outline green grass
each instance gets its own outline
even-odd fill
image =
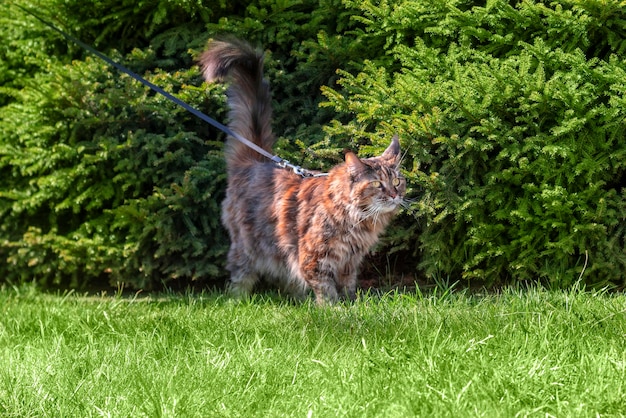
[[[577,291],[510,290],[498,295],[441,294],[390,294],[381,298],[367,297],[351,305],[319,308],[312,303],[293,304],[263,296],[247,302],[235,302],[217,294],[151,296],[146,298],[96,297],[42,294],[29,287],[0,289],[0,417],[181,416],[403,417],[408,416],[438,417],[591,416],[624,416],[626,412],[626,296]]]

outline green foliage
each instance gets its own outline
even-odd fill
[[[11,268],[6,278],[16,280],[35,279],[43,283],[85,285],[87,279],[110,275],[113,280],[145,287],[179,277],[194,279],[220,277],[225,242],[219,222],[219,206],[225,178],[220,144],[205,140],[216,135],[182,109],[155,95],[129,77],[114,73],[103,63],[89,59],[69,65],[55,65],[52,69],[53,76],[37,74],[31,87],[21,89],[18,102],[3,108],[2,138],[6,139],[0,148],[0,160],[7,180],[0,191],[2,224],[3,250]],[[166,86],[184,100],[197,107],[220,115],[219,103],[206,92],[221,93],[221,89],[200,87],[198,70],[194,68],[172,74],[157,72],[148,77],[153,83]],[[142,60],[143,54],[135,50],[131,59]]]
[[[24,4],[217,119],[224,120],[223,88],[203,84],[193,61],[209,38],[228,32],[265,48],[267,73],[273,88],[278,154],[308,168],[326,168],[340,160],[342,148],[359,149],[362,156],[380,153],[393,133],[399,133],[407,153],[404,162],[413,208],[398,218],[378,249],[405,273],[423,272],[432,279],[459,278],[486,283],[537,280],[556,286],[568,285],[580,276],[593,285],[623,285],[626,268],[624,176],[626,162],[624,81],[626,74],[625,11],[620,2],[573,1],[553,3],[489,1],[481,4],[457,0],[379,2],[346,0],[257,0],[250,2],[206,2],[199,0],[97,0],[87,8],[77,0],[33,0]],[[23,280],[83,286],[104,278],[112,282],[123,281],[138,287],[221,280],[227,239],[218,221],[225,180],[221,149],[223,135],[95,59],[11,5],[0,6],[0,177],[0,272],[4,280]]]
[[[625,131],[624,82],[626,63],[619,55],[624,47],[621,33],[626,12],[614,2],[602,9],[593,3],[566,2],[551,6],[524,1],[514,7],[503,1],[490,1],[485,8],[452,1],[428,2],[412,0],[393,4],[360,3],[365,36],[384,38],[387,52],[395,58],[391,66],[386,59],[369,62],[359,74],[342,73],[342,90],[325,90],[331,106],[354,117],[348,124],[330,126],[328,132],[335,136],[351,135],[366,138],[398,131],[408,149],[406,169],[410,183],[424,189],[416,193],[415,211],[427,217],[422,228],[412,227],[409,234],[415,254],[421,255],[421,266],[430,277],[461,277],[493,283],[510,280],[540,280],[555,286],[569,285],[581,275],[592,285],[623,284],[626,270],[625,235],[626,201],[623,196],[626,144],[623,140]],[[407,248],[406,227],[401,227],[395,245]],[[358,134],[362,129],[378,134]]]
[[[225,183],[225,171],[218,134],[194,117],[96,59],[69,61],[69,57],[85,54],[17,8],[0,8],[5,23],[18,14],[23,25],[4,26],[11,48],[1,51],[10,61],[0,77],[16,76],[2,90],[5,105],[0,110],[0,172],[4,179],[0,189],[0,258],[7,262],[1,265],[4,280],[83,287],[105,280],[149,288],[177,279],[204,283],[224,277],[223,262],[227,241],[219,222],[219,207]],[[200,19],[193,25],[173,25],[175,19],[184,20],[195,16],[192,10],[166,0],[150,11],[148,2],[107,2],[98,2],[84,15],[84,4],[68,3],[61,23],[88,41],[92,32],[100,35],[94,42],[113,57],[199,109],[223,119],[222,88],[203,86],[189,48],[201,47],[207,38]],[[139,38],[123,40],[141,46],[140,37],[154,35],[144,48],[131,50],[118,42],[121,32],[135,25],[143,30],[132,32]],[[59,9],[52,0],[36,12],[60,24],[51,11]],[[108,44],[122,47],[128,54],[110,50]],[[142,24],[134,10],[147,11]],[[33,65],[20,65],[26,56]],[[176,10],[176,14],[158,12],[168,9]]]

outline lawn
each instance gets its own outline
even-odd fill
[[[507,290],[497,294],[471,294],[463,292],[393,293],[381,297],[367,296],[352,304],[321,308],[310,302],[297,304],[266,296],[238,303],[217,293],[152,295],[135,297],[46,294],[29,287],[5,287],[0,290],[0,417],[81,417],[100,416],[123,417],[213,417],[286,417],[403,417],[626,416],[626,295],[601,292],[530,290]]]

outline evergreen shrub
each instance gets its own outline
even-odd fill
[[[624,217],[625,113],[625,13],[620,1],[567,1],[547,4],[533,1],[402,0],[394,2],[342,0],[256,0],[248,2],[169,0],[96,0],[87,8],[79,0],[42,0],[22,3],[207,113],[225,121],[223,87],[203,84],[193,59],[210,37],[228,32],[266,49],[266,71],[273,88],[278,154],[308,168],[326,168],[339,160],[343,147],[359,149],[362,156],[378,153],[395,132],[402,138],[413,209],[399,216],[379,248],[380,272],[385,268],[438,279],[493,283],[539,280],[553,286],[566,286],[581,277],[591,285],[623,285],[626,266]],[[0,8],[0,279],[82,287],[104,279],[143,288],[168,285],[222,283],[228,241],[219,221],[226,172],[221,154],[223,135],[89,55],[17,9],[3,4]]]
[[[0,253],[3,281],[36,281],[43,285],[86,287],[106,281],[125,283],[133,287],[151,288],[179,279],[188,284],[195,280],[206,283],[223,277],[223,256],[228,244],[218,217],[225,181],[221,136],[193,116],[71,44],[16,8],[0,10],[21,19],[4,28],[10,45],[2,54],[16,58],[7,70],[10,80],[2,91],[5,105],[0,110],[0,170],[3,180],[0,189]],[[182,23],[194,16],[193,3],[164,1],[155,6],[154,2],[100,1],[86,11],[83,3],[49,1],[36,12],[59,24],[52,11],[64,9],[65,29],[89,41],[153,82],[198,108],[223,119],[223,88],[203,85],[189,48],[202,48],[207,37],[201,20],[191,25]],[[20,65],[19,58],[34,65]]]
[[[419,266],[429,277],[454,280],[461,278],[491,284],[514,281],[540,281],[552,286],[567,286],[581,277],[589,284],[600,287],[609,284],[622,286],[626,277],[624,171],[626,163],[625,119],[626,63],[624,59],[626,11],[619,2],[585,2],[569,1],[556,3],[488,1],[486,7],[455,0],[428,1],[408,0],[398,2],[348,1],[349,5],[360,9],[361,37],[384,39],[386,56],[369,62],[357,75],[342,71],[341,89],[325,89],[329,106],[351,116],[349,123],[336,123],[327,131],[334,137],[353,136],[375,142],[380,135],[398,131],[409,149],[405,164],[409,181],[414,187],[415,211],[426,218],[422,224],[401,220],[391,235],[392,246],[411,250],[420,260]]]
[[[86,278],[99,279],[105,274],[134,286],[145,287],[176,277],[207,278],[219,276],[225,244],[219,221],[219,204],[224,184],[224,165],[220,150],[222,144],[205,140],[217,135],[179,108],[127,77],[114,73],[102,62],[88,58],[70,65],[56,65],[51,68],[54,77],[36,75],[32,85],[19,91],[19,102],[3,108],[2,136],[6,141],[0,149],[5,174],[1,196],[3,250],[11,272],[5,278],[80,286]],[[197,107],[220,114],[222,110],[204,89],[185,84],[199,78],[198,69],[172,74],[158,72],[149,77],[153,83],[177,88],[176,95]]]

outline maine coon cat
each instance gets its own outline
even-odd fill
[[[230,136],[225,145],[228,180],[226,197],[222,205],[222,220],[229,233],[231,241],[227,266],[231,274],[229,289],[234,295],[248,295],[261,277],[278,279],[283,289],[296,296],[305,295],[308,289],[312,289],[318,303],[332,302],[341,297],[354,298],[357,284],[357,270],[364,256],[375,243],[404,199],[406,183],[399,171],[401,154],[398,137],[394,136],[386,150],[378,157],[360,159],[352,152],[345,152],[345,162],[333,167],[325,177],[303,177],[270,161]],[[231,39],[211,42],[199,59],[206,81],[224,81],[228,83],[229,129],[270,152],[275,141],[271,125],[271,99],[269,86],[263,75],[263,54],[242,41]]]

